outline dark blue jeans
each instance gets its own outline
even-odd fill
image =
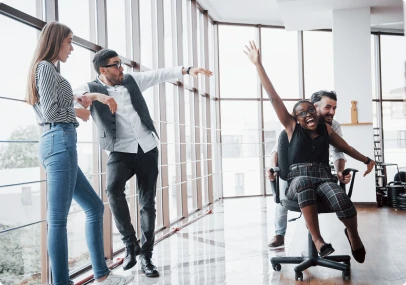
[[[131,222],[130,213],[125,194],[125,183],[135,174],[137,178],[138,193],[140,208],[141,234],[141,254],[146,255],[151,255],[153,250],[156,213],[155,199],[156,195],[156,183],[158,172],[158,149],[156,148],[146,153],[139,146],[137,154],[131,153],[114,152],[110,153],[107,165],[107,194],[110,206],[118,229],[122,237],[122,241],[126,246],[137,243],[137,240],[134,228]]]
[[[58,123],[51,126],[50,130],[43,133],[39,142],[39,158],[47,173],[47,205],[48,241],[48,249],[52,271],[53,280],[53,284],[58,285],[67,285],[69,281],[68,254],[67,231],[67,219],[72,200],[72,198],[79,204],[86,214],[85,230],[86,234],[86,240],[90,256],[95,278],[99,278],[108,274],[109,270],[106,265],[103,248],[103,217],[104,207],[102,202],[78,166],[76,143],[77,137],[76,130],[73,124],[65,123]]]

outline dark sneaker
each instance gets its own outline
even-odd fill
[[[280,235],[275,235],[273,239],[269,242],[268,246],[272,248],[277,248],[284,247],[284,236]]]

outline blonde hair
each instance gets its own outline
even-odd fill
[[[26,95],[25,100],[28,104],[33,105],[38,102],[38,93],[36,87],[36,70],[39,62],[43,61],[47,61],[51,62],[57,58],[62,44],[63,42],[72,32],[70,28],[64,25],[57,22],[50,22],[44,26],[40,34],[36,49],[34,53],[28,76],[28,91]]]

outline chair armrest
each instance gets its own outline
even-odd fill
[[[279,179],[279,175],[277,175],[275,180],[274,181],[270,181],[271,187],[271,189],[274,195],[274,199],[275,203],[280,203],[280,198]],[[273,173],[279,173],[280,171],[281,170],[277,167],[272,167],[271,169],[270,167],[270,172]]]
[[[358,171],[357,169],[350,168],[346,168],[342,173],[343,175],[347,175],[351,172],[353,172],[351,179],[349,188],[347,196],[351,197],[353,189],[354,182],[355,180],[355,176]],[[340,184],[345,190],[345,184],[341,183]]]

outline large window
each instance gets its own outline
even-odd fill
[[[305,98],[309,98],[315,92],[319,90],[334,90],[334,85],[333,54],[333,41],[331,32],[309,31],[305,31],[303,34],[304,67]]]
[[[405,61],[406,57],[404,52],[405,48],[404,37],[396,36],[380,35],[381,45],[381,71],[382,101],[381,106],[383,115],[382,119],[384,155],[384,162],[391,163],[397,163],[402,170],[406,170],[406,103],[403,101],[406,99],[405,84]],[[390,175],[387,179],[391,180],[394,175]]]

